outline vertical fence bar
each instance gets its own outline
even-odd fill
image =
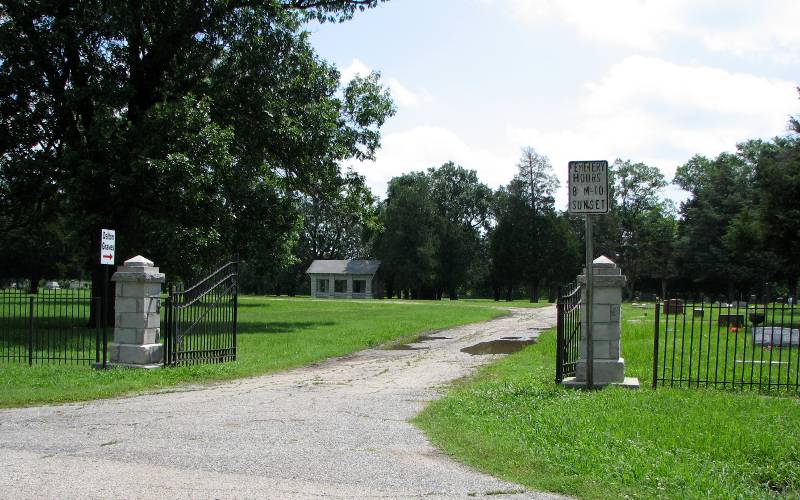
[[[656,390],[657,384],[658,375],[659,349],[659,339],[660,327],[659,304],[657,300],[655,303],[655,311],[654,318],[655,316],[654,331],[654,342],[653,365],[653,373],[652,388]]]
[[[239,268],[238,253],[237,255],[234,270],[233,296],[232,327],[233,339],[232,337],[233,345],[233,360],[236,360],[238,356],[237,343],[238,319],[238,280]]]
[[[33,330],[34,318],[34,297],[29,295],[29,306],[28,329],[28,363],[31,367],[33,363],[33,353],[34,345],[33,336],[34,328]]]
[[[95,363],[99,365],[101,361],[101,354],[102,330],[101,326],[100,321],[95,321]],[[94,306],[94,310],[95,318],[99,318],[101,311],[102,306],[101,299],[95,298],[90,299]]]
[[[164,365],[168,367],[171,363],[172,351],[171,341],[172,337],[172,324],[173,302],[173,284],[169,282],[167,294],[165,313],[166,318],[165,323],[166,329],[165,327],[164,350],[165,350],[164,357]]]
[[[562,352],[564,340],[564,326],[563,324],[564,320],[563,316],[564,312],[562,293],[561,287],[560,286],[558,291],[557,314],[557,336],[556,359],[556,383],[560,383],[563,379],[563,363],[564,361]]]

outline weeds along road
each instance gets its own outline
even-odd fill
[[[0,498],[82,498],[181,497],[202,498],[419,497],[426,496],[462,498],[468,496],[549,497],[491,477],[454,462],[431,446],[420,430],[407,422],[429,401],[438,397],[446,383],[471,373],[478,366],[496,359],[496,355],[470,355],[460,349],[505,337],[531,338],[555,324],[556,310],[553,306],[536,309],[514,309],[512,316],[438,332],[431,339],[396,350],[369,349],[353,355],[286,372],[217,385],[183,388],[176,391],[85,403],[0,411]]]

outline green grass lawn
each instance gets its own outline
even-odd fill
[[[238,360],[232,363],[189,366],[155,370],[136,370],[128,369],[94,370],[85,365],[62,365],[52,364],[28,366],[24,364],[0,362],[0,407],[9,407],[95,399],[166,388],[183,383],[201,383],[257,375],[307,364],[390,342],[407,341],[423,332],[485,320],[504,314],[503,310],[492,305],[462,301],[443,301],[439,302],[326,300],[250,297],[240,297],[239,310]]]
[[[438,446],[457,459],[499,477],[537,489],[589,498],[630,497],[700,498],[773,497],[777,494],[796,498],[800,491],[800,404],[799,398],[766,396],[750,391],[736,392],[708,389],[648,389],[652,376],[653,307],[642,310],[625,306],[623,314],[623,355],[626,361],[626,375],[639,377],[644,387],[638,391],[613,388],[591,392],[564,389],[554,384],[555,331],[544,332],[540,343],[487,367],[470,380],[457,384],[446,397],[430,404],[415,421]]]

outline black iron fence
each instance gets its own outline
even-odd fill
[[[0,293],[0,361],[34,364],[55,363],[87,364],[96,363],[105,364],[104,332],[101,321],[94,321],[101,315],[101,297],[92,297],[89,290],[40,289],[36,294],[14,289],[2,289]]]
[[[800,309],[785,304],[751,305],[740,302],[732,304],[713,304],[673,299],[655,303],[655,324],[653,374],[652,386],[735,388],[766,390],[781,390],[796,393],[800,391]]]
[[[581,332],[581,322],[580,305],[581,285],[576,281],[559,287],[557,306],[557,340],[556,363],[556,382],[560,383],[566,377],[575,376],[577,362],[579,357],[579,348]]]
[[[164,337],[164,365],[170,365],[225,362],[235,360],[237,353],[238,262],[234,261],[225,264],[195,284],[185,289],[180,285],[169,285],[166,299]]]

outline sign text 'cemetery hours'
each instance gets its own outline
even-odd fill
[[[609,212],[608,161],[570,161],[569,166],[568,182],[569,198],[568,212],[572,214],[604,214]]]

